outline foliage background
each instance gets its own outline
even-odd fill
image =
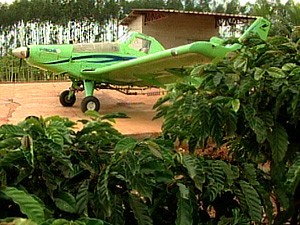
[[[225,59],[211,64],[194,68],[189,79],[170,87],[170,93],[156,104],[158,115],[164,117],[163,136],[157,139],[137,140],[122,136],[105,121],[105,117],[97,117],[91,121],[82,121],[86,126],[76,133],[72,128],[73,122],[60,117],[42,118],[30,118],[17,125],[4,125],[0,127],[0,217],[9,222],[17,217],[29,218],[24,222],[36,224],[238,224],[264,223],[269,224],[282,224],[288,221],[295,225],[299,220],[300,209],[299,202],[300,162],[298,138],[300,105],[299,78],[299,45],[297,32],[291,33],[294,26],[299,24],[299,5],[289,1],[284,5],[261,0],[257,4],[241,7],[233,1],[219,6],[213,2],[200,1],[62,1],[20,0],[10,5],[0,4],[1,32],[5,32],[20,22],[46,22],[64,26],[71,21],[104,24],[112,19],[118,20],[132,8],[171,8],[210,11],[247,12],[266,17],[273,22],[272,35],[280,34],[288,37],[274,38],[266,42],[253,38],[246,41],[244,48]],[[202,147],[211,149],[213,155],[199,151]],[[4,57],[0,62],[5,66],[11,61]],[[226,153],[220,147],[225,144]],[[15,61],[11,66],[17,68]]]
[[[215,12],[263,16],[272,22],[271,35],[283,35],[290,36],[294,27],[299,25],[300,21],[299,15],[300,9],[300,5],[290,0],[283,4],[279,1],[258,0],[253,4],[248,3],[242,6],[238,0],[225,0],[221,1],[209,0],[136,0],[131,1],[125,0],[81,0],[77,1],[73,0],[17,0],[9,4],[0,4],[0,80],[8,82],[17,81],[47,80],[64,79],[64,77],[56,76],[51,73],[41,72],[24,64],[21,67],[18,60],[10,56],[10,50],[21,45],[34,44],[45,44],[66,43],[70,40],[75,40],[79,42],[113,41],[120,37],[126,30],[126,28],[118,25],[120,20],[124,18],[133,8],[157,8],[200,11],[205,12]]]
[[[254,36],[244,40],[244,47],[222,59],[218,59],[210,64],[195,66],[186,79],[169,87],[169,92],[156,103],[157,116],[164,119],[162,135],[157,138],[138,140],[124,136],[112,128],[110,121],[121,114],[102,116],[92,113],[93,121],[79,121],[84,124],[83,129],[75,132],[72,128],[74,122],[58,117],[43,118],[29,117],[18,125],[1,125],[0,130],[0,216],[4,221],[15,221],[19,217],[26,218],[33,224],[174,224],[281,224],[298,224],[300,220],[300,159],[299,128],[300,90],[299,43],[284,37],[274,37],[264,41]]]

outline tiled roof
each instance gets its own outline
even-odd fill
[[[257,18],[256,16],[252,16],[239,14],[233,14],[221,13],[209,12],[189,11],[178,10],[170,9],[133,9],[128,16],[124,18],[121,22],[121,25],[129,25],[137,16],[152,13],[158,13],[156,14],[163,13],[170,14],[174,13],[199,15],[206,16],[211,16],[216,18],[217,19],[235,19],[235,21],[242,20],[252,20]]]

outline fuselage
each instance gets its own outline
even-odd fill
[[[92,70],[106,67],[126,61],[135,59],[164,50],[163,46],[156,40],[152,37],[140,33],[134,32],[120,41],[114,42],[90,43],[69,44],[55,45],[28,45],[28,55],[26,58],[26,62],[30,65],[45,70],[51,71],[58,74],[64,73],[77,79],[86,79],[86,76],[82,74],[82,71]],[[95,76],[87,78],[100,82],[112,82],[104,76]],[[118,83],[117,79],[115,82]]]

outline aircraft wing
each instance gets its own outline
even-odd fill
[[[83,68],[81,74],[86,78],[93,80],[119,85],[154,86],[162,86],[165,84],[172,83],[184,76],[184,68],[194,65],[199,64],[207,63],[211,61],[211,59],[219,57],[222,58],[229,52],[239,49],[242,46],[238,44],[227,46],[216,45],[210,42],[200,41],[185,45],[155,53],[108,66],[99,68]]]

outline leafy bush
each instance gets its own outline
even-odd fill
[[[1,183],[0,198],[3,199],[0,212],[0,218],[12,216],[21,216],[24,214],[33,221],[39,223],[51,218],[56,218],[75,219],[88,216],[87,214],[89,202],[89,195],[96,191],[97,175],[101,170],[100,166],[107,159],[101,155],[108,156],[114,147],[112,144],[121,138],[121,134],[114,130],[108,122],[102,122],[92,121],[86,124],[82,130],[76,133],[71,129],[75,124],[67,119],[58,117],[40,118],[30,117],[18,125],[2,125],[0,129],[0,179]]]
[[[159,101],[155,106],[158,110],[157,117],[164,117],[163,133],[165,137],[187,144],[191,152],[206,146],[212,139],[214,143],[227,146],[233,163],[247,162],[256,165],[267,164],[266,168],[271,170],[265,171],[263,180],[254,179],[260,183],[270,182],[262,193],[268,192],[275,196],[277,216],[274,223],[281,224],[292,216],[292,222],[299,221],[300,208],[299,201],[299,186],[300,172],[299,161],[300,157],[299,150],[299,143],[300,93],[299,84],[300,80],[299,51],[299,43],[294,43],[283,37],[273,37],[266,42],[254,37],[244,41],[245,46],[237,52],[231,53],[223,60],[217,60],[211,64],[198,66],[193,69],[191,77],[186,81],[174,85],[166,96]],[[270,203],[264,202],[270,223],[273,221],[271,216],[272,212]]]
[[[299,94],[298,81],[300,76],[298,62],[298,45],[283,38],[275,38],[265,42],[252,37],[239,52],[233,53],[223,60],[216,60],[214,63],[195,67],[188,79],[171,87],[169,93],[157,102],[158,117],[162,116],[164,120],[162,136],[154,139],[137,140],[123,135],[111,127],[109,116],[97,117],[90,121],[80,121],[85,126],[80,130],[75,132],[74,123],[64,118],[57,117],[41,118],[31,117],[17,125],[1,125],[0,133],[0,219],[14,223],[43,224],[123,224],[127,225],[170,224],[282,224],[287,221],[296,224],[299,219],[299,197],[300,161],[298,140]],[[214,154],[206,154],[207,149]]]
[[[75,132],[70,128],[75,124],[66,119],[57,117],[44,118],[30,118],[15,126],[11,125],[3,125],[0,129],[1,139],[0,143],[1,149],[1,182],[0,197],[3,202],[1,213],[2,218],[24,216],[37,224],[47,224],[66,223],[71,220],[77,224],[79,218],[98,218],[98,223],[106,221],[111,224],[192,224],[197,221],[204,223],[215,221],[228,221],[224,224],[255,221],[259,222],[262,217],[263,201],[267,201],[267,195],[257,181],[259,173],[253,164],[245,163],[234,165],[223,160],[207,159],[177,152],[172,143],[162,139],[145,140],[139,141],[129,137],[124,137],[112,128],[110,124],[101,120],[94,120],[86,123],[82,130]]]

